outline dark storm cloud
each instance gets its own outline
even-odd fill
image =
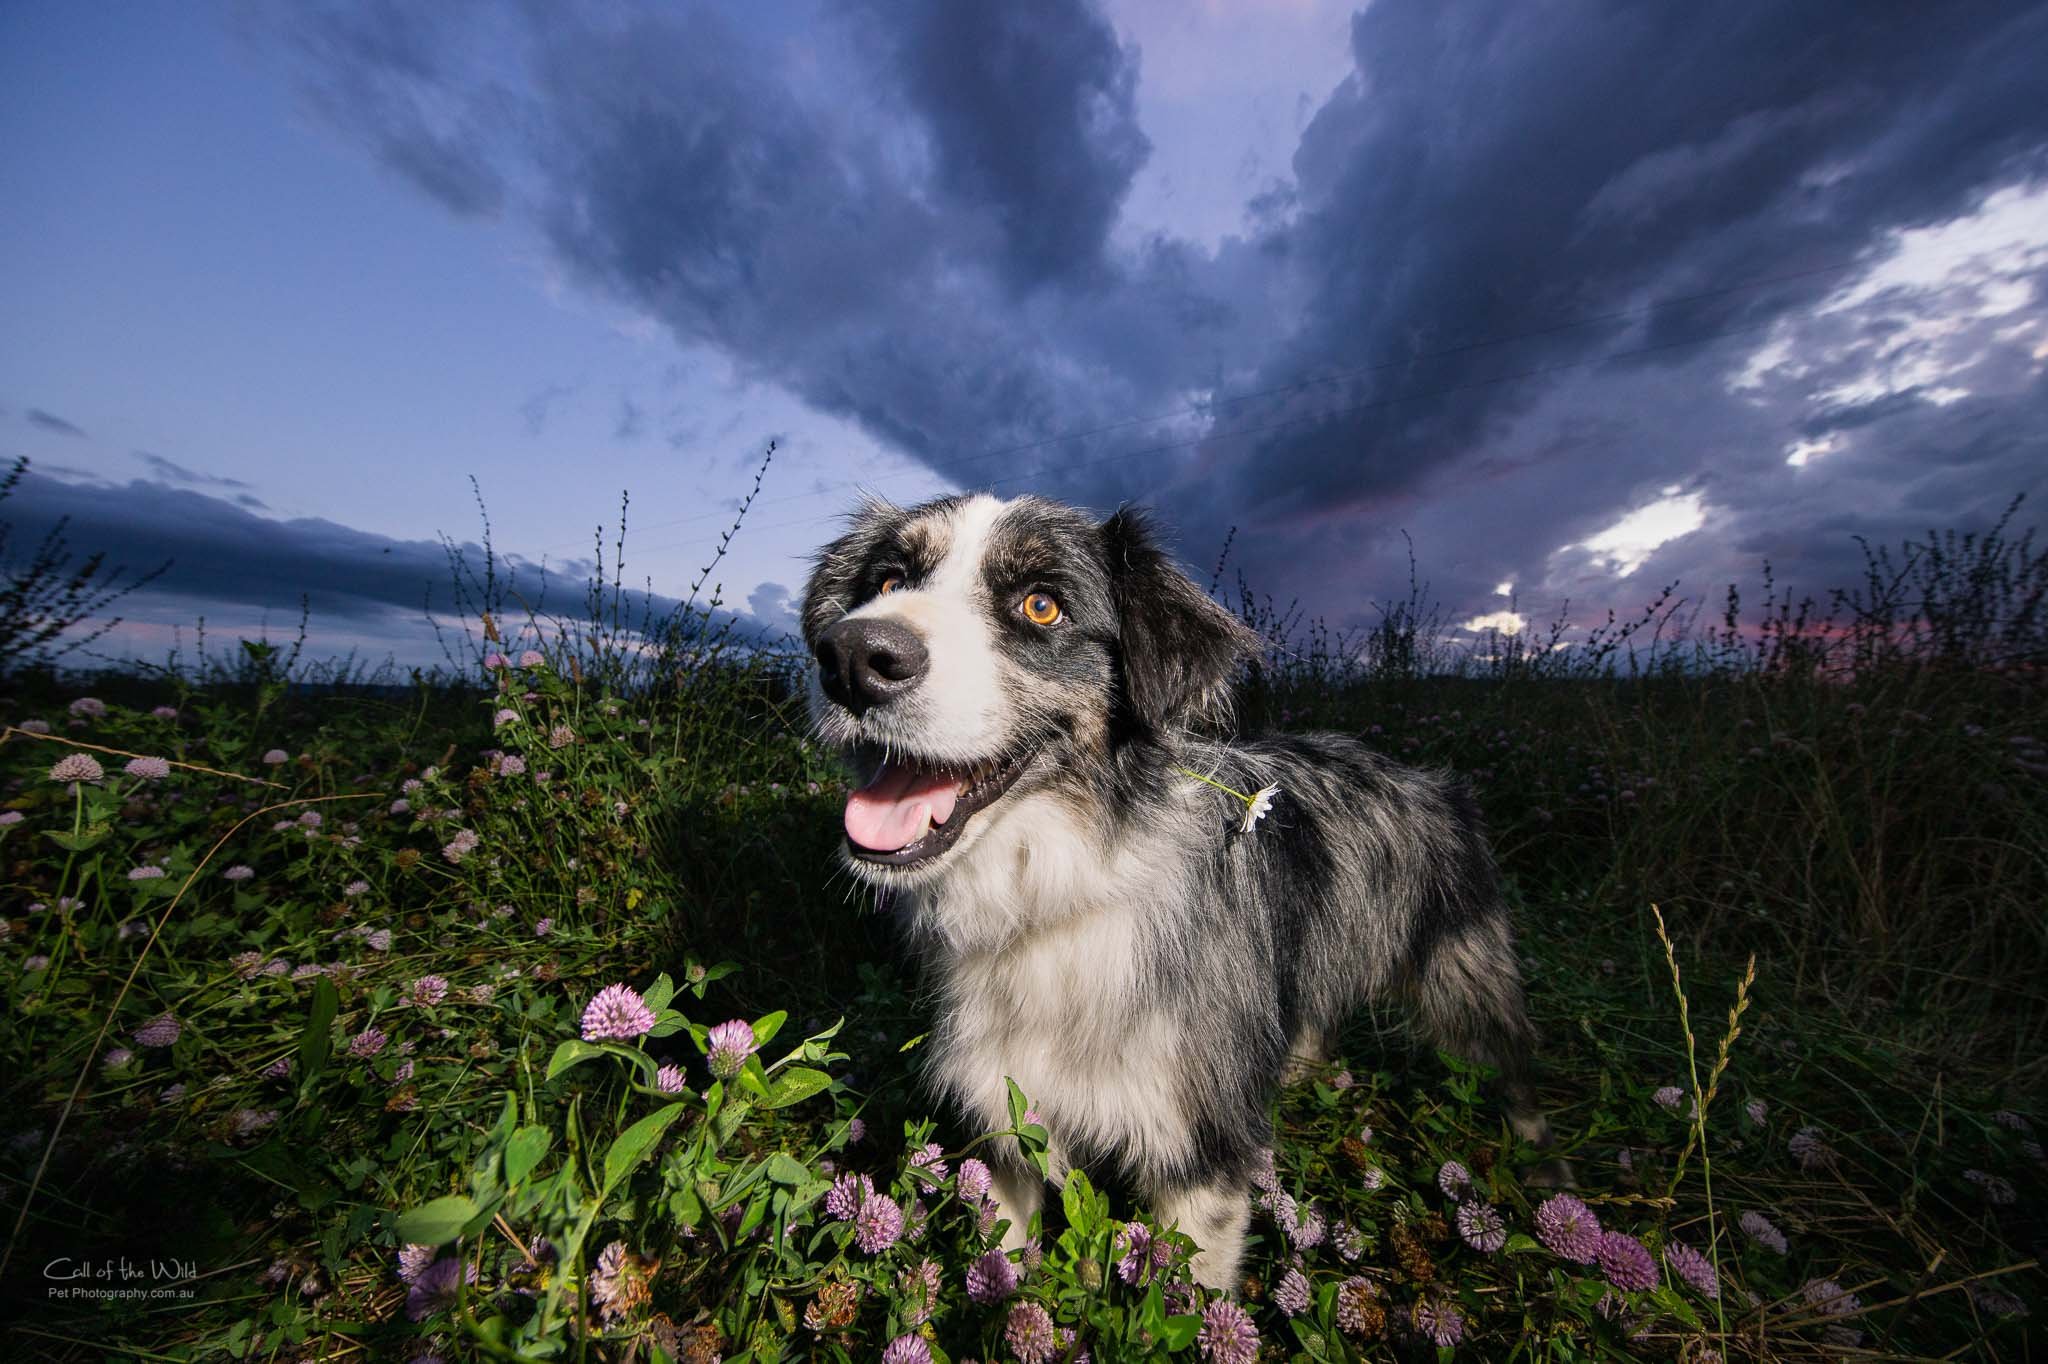
[[[38,427],[58,434],[82,438],[86,436],[86,432],[75,424],[59,416],[37,408],[29,408],[25,414],[26,420]]]
[[[946,223],[912,193],[875,144],[848,135],[775,85],[772,64],[712,15],[699,11],[674,20],[637,19],[620,32],[556,28],[542,46],[537,75],[546,113],[541,220],[558,253],[584,280],[648,308],[684,337],[728,348],[826,410],[857,417],[895,443],[936,456],[990,414],[1011,427],[1054,406],[1060,395],[1027,337],[999,338],[985,280],[947,260]]]
[[[1315,116],[1296,155],[1296,215],[1267,244],[1323,284],[1299,332],[1265,366],[1269,380],[1382,362],[1852,260],[1889,230],[1958,215],[1990,185],[2042,172],[2048,108],[2036,90],[2048,16],[2036,6],[1991,3],[1859,10],[1851,23],[1799,6],[1535,6],[1504,0],[1490,6],[1380,3],[1353,19],[1354,75]],[[1717,334],[1755,325],[1827,292],[1841,277],[1822,274],[1615,321],[1384,369],[1306,395],[1281,414],[1310,417],[1238,465],[1237,497],[1269,519],[1327,516],[1414,486],[1483,443],[1548,385],[1507,377],[1635,348],[1647,363],[1682,363]]]
[[[1491,609],[1499,580],[1626,597],[1669,568],[1717,577],[1802,522],[1889,531],[1906,512],[1969,520],[2019,487],[2040,486],[2035,388],[2015,372],[1957,402],[1922,386],[1830,399],[1816,372],[1731,393],[1729,375],[1782,321],[1799,319],[1811,369],[1861,366],[1872,313],[1816,322],[1810,307],[1891,248],[1892,233],[1971,212],[1992,189],[2048,175],[2048,105],[2037,92],[2048,10],[1990,0],[1830,11],[1772,3],[1688,6],[1377,1],[1352,21],[1353,73],[1313,115],[1284,184],[1249,204],[1247,235],[1214,246],[1112,233],[1147,149],[1132,113],[1139,61],[1086,6],[861,5],[804,35],[801,55],[754,40],[711,7],[352,8],[292,21],[323,109],[388,163],[461,212],[478,204],[415,166],[441,163],[538,227],[571,274],[965,483],[1045,491],[1106,508],[1130,498],[1158,504],[1203,578],[1230,525],[1254,585],[1358,625],[1406,578],[1404,528],[1453,611]],[[1664,546],[1628,581],[1564,551],[1672,486],[1700,493],[1714,510],[1707,529]],[[1833,432],[1848,451],[1788,472],[1784,444]],[[1168,423],[1130,422],[1205,394],[1215,403]],[[2015,342],[1984,339],[1985,365],[2021,366]],[[1814,550],[1815,574],[1842,566],[1832,550]]]
[[[123,604],[125,616],[182,619],[162,608],[209,603],[282,612],[297,612],[303,597],[319,627],[384,628],[404,620],[416,631],[430,602],[437,615],[455,611],[451,550],[481,572],[484,551],[476,544],[393,540],[313,517],[282,521],[256,517],[222,498],[156,483],[79,486],[30,471],[9,501],[8,516],[24,542],[37,542],[60,523],[76,557],[105,550],[110,560],[140,571],[170,560],[173,566],[150,590]],[[501,553],[497,574],[502,585],[545,615],[557,611],[580,619],[591,564],[580,560],[538,564]],[[663,618],[678,606],[673,599],[635,591],[626,619]],[[721,613],[734,621],[742,639],[778,638],[779,626]]]
[[[420,611],[430,588],[447,604],[448,557],[440,544],[394,541],[315,518],[279,521],[257,517],[219,497],[153,482],[84,487],[29,473],[8,511],[33,536],[68,517],[67,538],[82,553],[103,549],[130,566],[149,567],[168,559],[175,563],[162,586],[183,596],[271,608],[295,608],[304,593],[318,616],[345,619],[379,615],[394,609]]]
[[[322,107],[368,145],[409,137],[415,104],[500,133],[479,163],[519,169],[501,176],[576,280],[662,320],[681,340],[718,346],[752,372],[924,459],[937,463],[1152,409],[1190,377],[1244,371],[1283,325],[1263,307],[1264,267],[1242,248],[1219,258],[1161,239],[1127,256],[1105,251],[1105,238],[1146,149],[1131,112],[1135,62],[1096,13],[1074,5],[1032,6],[974,20],[959,6],[871,7],[817,28],[818,69],[794,70],[789,53],[760,46],[713,7],[526,9],[527,30],[508,35],[479,20],[459,39],[404,16],[352,10],[341,21],[296,15],[311,86],[388,89],[390,97]],[[503,88],[434,44],[493,55],[524,73],[513,109]],[[957,26],[980,47],[949,56],[981,75],[956,81],[939,47]],[[968,479],[1018,472],[1037,460],[968,469]],[[381,42],[362,31],[388,21],[394,32]]]
[[[908,3],[865,4],[888,70],[920,119],[933,148],[935,184],[969,212],[993,213],[1004,241],[1004,265],[1025,286],[1072,273],[1092,274],[1130,184],[1151,150],[1135,116],[1136,54],[1122,47],[1106,20],[1081,0],[1053,0],[1026,6],[978,5],[929,0]]]
[[[1787,316],[1773,334],[1787,360],[1735,385],[1747,364],[1709,358],[1617,376],[1589,368],[1563,377],[1507,435],[1408,493],[1382,518],[1347,517],[1287,541],[1305,564],[1384,584],[1403,581],[1397,527],[1412,531],[1424,572],[1458,618],[1507,605],[1490,590],[1501,580],[1515,581],[1523,613],[1543,624],[1567,607],[1580,625],[1597,622],[1610,605],[1627,616],[1669,583],[1716,618],[1728,583],[1738,583],[1753,612],[1759,604],[1763,562],[1769,560],[1779,586],[1820,601],[1863,580],[1863,552],[1856,540],[1893,546],[1934,529],[1988,527],[2017,493],[2029,495],[2016,524],[2038,524],[2048,497],[2048,372],[2028,354],[2039,331],[2001,342],[2014,314],[1967,317],[1949,289],[1933,289],[1862,308]],[[1625,578],[1581,544],[1628,511],[1657,501],[1668,488],[1703,498],[1707,522],[1657,548]],[[1819,394],[1865,391],[1896,381],[1914,351],[1889,350],[1908,323],[1940,323],[1938,337],[1921,343],[1940,382],[1914,383],[1849,404],[1816,401]],[[1353,602],[1347,624],[1369,623],[1371,611]],[[1803,468],[1788,464],[1787,455],[1803,445],[1811,451]]]
[[[1316,114],[1295,157],[1296,184],[1264,206],[1256,249],[1301,285],[1302,323],[1243,387],[1281,391],[1226,411],[1213,437],[1153,495],[1176,513],[1184,556],[1200,565],[1236,523],[1236,556],[1257,586],[1363,629],[1377,618],[1367,598],[1398,596],[1406,580],[1404,529],[1413,532],[1423,574],[1455,619],[1504,606],[1492,587],[1516,580],[1542,620],[1571,603],[1580,622],[1647,597],[1674,577],[1694,594],[1754,580],[1767,545],[1783,582],[1820,594],[1858,578],[1857,532],[1878,544],[1933,525],[1987,525],[2016,491],[2048,494],[2048,456],[2029,337],[1995,335],[2048,298],[2036,271],[2027,312],[1968,327],[1947,358],[1972,372],[1941,381],[1972,393],[1946,405],[1929,386],[1893,386],[1861,399],[1820,396],[1915,358],[1904,324],[1969,316],[1975,300],[1965,284],[1817,320],[1810,308],[1895,249],[1896,232],[1969,214],[1998,186],[2038,181],[2048,167],[2048,107],[2032,93],[2048,14],[2016,4],[1868,11],[1846,26],[1795,7],[1446,7],[1383,1],[1353,20],[1354,75]],[[1559,553],[1675,487],[1705,497],[1708,525],[1663,547],[1625,580],[1585,551]],[[1801,364],[1751,391],[1731,393],[1730,376],[1782,322]],[[1133,488],[1109,466],[1080,470],[1066,486],[1100,504]],[[1784,463],[1791,440],[1842,432],[1843,451],[1796,471]]]
[[[1866,589],[1867,549],[1890,548],[1896,565],[1904,562],[1901,546],[1944,532],[1989,530],[2007,510],[2016,494],[2028,495],[2013,522],[2020,529],[2041,524],[2048,486],[2040,471],[2044,423],[2048,423],[2048,382],[2038,381],[1998,400],[1968,398],[1946,409],[1922,403],[1889,423],[1859,431],[1852,453],[1822,457],[1800,472],[1802,495],[1790,498],[1761,491],[1785,486],[1767,478],[1714,480],[1714,522],[1702,532],[1665,545],[1627,581],[1640,602],[1666,582],[1677,581],[1682,595],[1703,604],[1707,618],[1718,617],[1728,584],[1740,586],[1749,625],[1759,620],[1764,563],[1768,562],[1779,589],[1828,609],[1835,591]]]

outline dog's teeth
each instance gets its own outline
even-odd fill
[[[1007,762],[1000,758],[989,758],[978,761],[959,773],[956,784],[956,794],[960,797],[968,797],[986,788],[996,775],[1007,768]]]

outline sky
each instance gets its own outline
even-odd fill
[[[2048,102],[2039,98],[2048,9],[1968,0],[1937,6],[1266,0],[784,3],[120,4],[18,0],[0,13],[0,458],[32,466],[1,512],[15,554],[63,518],[71,546],[143,570],[171,560],[99,649],[159,661],[194,635],[290,634],[307,603],[312,654],[437,661],[430,617],[451,624],[450,547],[476,563],[485,523],[524,600],[569,609],[630,496],[623,577],[668,605],[703,575],[748,627],[786,629],[814,553],[864,491],[905,503],[968,488],[1155,509],[1200,582],[1222,550],[1256,592],[1354,631],[1407,589],[1410,553],[1449,620],[1477,628],[1626,614],[1668,583],[1709,602],[1771,561],[1778,582],[1816,593],[1859,580],[1858,544],[1989,525],[2018,493],[2033,524],[2048,478]],[[760,492],[722,559],[714,555],[773,444]]]

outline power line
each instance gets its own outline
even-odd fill
[[[1864,262],[1850,261],[1751,280],[1619,310],[1560,321],[1534,328],[1472,341],[1232,395],[1151,416],[1126,418],[947,460],[922,462],[922,467],[936,473],[1126,429],[1215,412],[1219,409],[1516,342],[1643,316],[1748,291],[1858,268]],[[848,480],[766,500],[760,505],[773,506],[861,487],[859,480]],[[730,511],[711,511],[636,527],[641,534],[730,516]],[[567,549],[578,542],[566,542],[554,548]]]

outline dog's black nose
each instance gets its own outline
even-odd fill
[[[914,688],[927,670],[929,653],[915,633],[903,624],[885,619],[851,618],[840,621],[823,632],[814,649],[820,665],[821,685],[827,696],[859,716],[871,707],[886,702]]]

